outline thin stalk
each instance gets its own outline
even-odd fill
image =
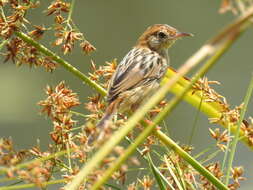
[[[225,183],[227,186],[229,182],[230,172],[232,168],[234,157],[238,140],[240,135],[240,127],[244,118],[247,108],[250,98],[252,94],[253,88],[253,73],[251,79],[251,80],[245,97],[243,103],[244,101],[244,104],[240,114],[240,119],[239,117],[238,126],[235,135],[231,144],[231,151],[228,160],[227,172],[226,173]]]
[[[203,164],[207,162],[210,162],[210,160],[216,157],[221,151],[219,148],[217,151],[216,149],[216,151],[209,154],[204,158],[201,160],[198,161],[202,164]]]
[[[30,184],[26,184],[18,185],[10,186],[0,187],[0,190],[13,190],[22,189],[26,189],[34,187],[36,187],[36,184],[32,183],[28,183]],[[67,179],[60,179],[58,180],[54,180],[42,183],[42,185],[41,183],[42,187],[45,187],[51,185],[63,183],[67,181]]]
[[[106,96],[106,91],[99,85],[95,82],[93,81],[87,76],[81,72],[76,68],[66,61],[60,57],[55,53],[48,49],[44,46],[41,44],[37,42],[27,35],[21,32],[17,31],[15,33],[16,37],[17,36],[27,43],[33,46],[39,51],[61,65],[62,66],[68,71],[70,72],[80,79],[93,88],[98,92],[104,96],[105,94]]]
[[[151,159],[151,157],[149,160],[150,155],[149,154],[147,155],[143,155],[141,151],[137,146],[135,152],[136,150],[145,161],[146,161],[149,166],[149,171],[150,169],[152,173],[153,171],[153,173],[157,178],[158,179],[157,182],[158,183],[160,183],[160,178],[161,180],[161,181],[165,183],[168,187],[170,187],[171,190],[175,190],[168,180],[167,180],[159,170],[158,167],[155,166]],[[128,142],[131,146],[132,142],[126,135],[126,137],[125,138]],[[132,169],[128,169],[128,171],[135,171]],[[143,125],[146,126],[146,123],[143,122]],[[142,170],[141,169],[142,168],[138,168],[138,170]],[[158,153],[156,154],[159,156],[161,156]],[[144,168],[142,169],[143,170],[148,168]],[[163,169],[166,170],[166,168]],[[135,170],[137,170],[136,168]],[[159,179],[159,182],[158,181]]]
[[[227,146],[224,156],[221,169],[222,173],[225,173],[225,169],[227,161],[228,153],[229,155],[231,141],[229,139],[226,145],[227,145]],[[231,136],[231,132],[230,127],[231,129],[230,125],[230,121],[229,123],[228,128],[228,136],[230,137]]]
[[[5,178],[0,178],[0,183],[2,183],[16,180],[21,180],[17,177],[7,177]]]
[[[197,127],[197,123],[198,121],[201,108],[203,100],[203,93],[201,93],[201,100],[198,108],[197,111],[196,115],[194,119],[193,125],[190,136],[188,143],[189,145],[192,144],[192,140]]]
[[[72,168],[71,155],[70,147],[71,141],[69,136],[66,143],[67,156],[68,164],[68,168],[70,169],[69,172],[72,173],[73,172]]]
[[[1,16],[5,23],[6,22],[7,22],[5,14],[2,6],[0,7],[1,15]]]
[[[186,186],[183,174],[182,175],[182,171],[180,167],[178,162],[175,163],[171,158],[169,158],[173,164],[175,169],[178,176],[178,181],[179,179],[181,186],[182,184],[183,189],[186,190]]]
[[[153,175],[156,180],[157,183],[160,190],[166,190],[166,186],[168,186],[170,184],[165,177],[161,174],[160,170],[156,167],[155,166],[153,162],[149,153],[148,152],[148,157],[147,155],[148,159],[150,168]]]
[[[181,177],[180,175],[179,179],[180,177],[179,181],[176,175],[173,171],[170,164],[169,165],[168,159],[164,158],[167,165],[167,168],[170,174],[174,180],[177,185],[178,189],[181,190],[185,190],[185,186],[184,189],[181,184],[182,184]],[[174,162],[173,164],[174,168],[175,168]],[[178,174],[178,171],[177,172]]]
[[[71,109],[70,113],[84,118],[86,119],[88,117],[84,114],[79,112],[73,111]]]
[[[71,19],[74,7],[75,3],[75,0],[72,0],[70,7],[70,8],[67,19],[67,23],[69,23]]]
[[[34,163],[39,162],[44,162],[44,161],[52,159],[63,155],[67,153],[67,150],[63,150],[65,151],[62,151],[52,154],[48,156],[35,159],[32,160],[24,163],[19,164],[10,168],[3,168],[5,167],[0,168],[0,174],[3,174],[9,171],[9,169],[16,170],[18,170],[29,166]],[[71,151],[73,151],[73,149],[68,150]]]

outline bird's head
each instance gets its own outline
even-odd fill
[[[170,47],[171,47],[176,40],[182,37],[188,36],[192,36],[192,34],[188,33],[180,32],[176,29],[168,25],[164,24],[158,24],[151,26],[142,34],[137,43],[137,46],[146,47],[152,49],[150,50],[158,51],[166,49]]]

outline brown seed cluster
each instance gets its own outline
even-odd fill
[[[248,1],[240,0],[221,0],[221,4],[220,6],[219,13],[223,14],[229,12],[229,11],[236,15],[245,13],[250,6],[252,6],[253,2],[252,0],[246,0]]]
[[[61,48],[64,54],[70,53],[73,50],[75,42],[80,42],[80,46],[82,51],[86,54],[88,54],[96,50],[96,48],[85,39],[84,36],[79,30],[72,20],[70,14],[66,19],[66,13],[71,14],[69,11],[70,11],[70,3],[62,0],[56,0],[51,3],[47,10],[47,15],[50,16],[54,16],[55,27],[54,25],[54,27],[56,40],[52,44],[56,46],[61,46]]]
[[[1,15],[0,20],[0,38],[8,40],[6,47],[6,52],[2,53],[6,56],[5,62],[11,60],[18,65],[24,65],[24,64],[35,67],[40,66],[44,67],[47,71],[52,72],[58,65],[49,57],[45,56],[35,48],[22,41],[21,38],[13,37],[14,31],[25,31],[25,34],[29,28],[33,27],[34,29],[27,34],[35,40],[40,40],[44,35],[46,31],[50,29],[54,29],[56,39],[53,45],[61,46],[64,54],[71,52],[73,50],[75,42],[79,40],[81,49],[85,54],[89,54],[97,49],[87,41],[74,23],[70,16],[68,15],[70,6],[70,3],[63,0],[56,0],[52,2],[47,11],[47,15],[50,16],[55,15],[55,24],[51,27],[47,28],[43,26],[36,25],[32,25],[25,17],[28,10],[34,9],[39,6],[39,1],[35,1],[23,0],[20,1],[16,0],[11,0],[9,1],[0,1],[0,5],[1,7],[0,11]]]
[[[33,38],[37,40],[41,39],[43,35],[47,29],[45,27],[41,26],[34,25],[34,27],[35,29],[30,32],[29,31],[29,35]]]
[[[20,1],[16,0],[12,0],[8,1],[0,1],[1,10],[0,25],[0,37],[7,39],[11,37],[11,36],[14,32],[15,31],[19,30],[23,23],[27,23],[28,22],[24,17],[27,10],[38,7],[36,6],[40,3],[27,0]],[[8,15],[4,14],[6,13],[2,11],[5,9],[8,9]]]
[[[223,151],[225,151],[227,148],[227,144],[230,140],[231,142],[231,136],[230,138],[227,132],[227,130],[225,130],[221,133],[219,128],[217,128],[214,130],[213,130],[209,128],[210,133],[212,137],[213,138],[217,141],[216,142],[217,147]]]
[[[62,13],[68,13],[68,11],[69,13],[70,3],[68,3],[62,0],[54,0],[48,8],[47,11],[47,15],[55,15],[57,18],[57,16],[61,16]]]
[[[225,97],[224,97],[218,93],[212,88],[211,89],[210,85],[215,84],[221,84],[217,81],[209,81],[207,77],[205,77],[200,79],[199,79],[197,83],[194,84],[193,89],[194,90],[193,93],[197,92],[196,91],[200,92],[200,96],[202,97],[205,102],[214,103],[215,103],[221,107],[222,111],[226,111],[229,110],[229,106],[226,102],[226,101]]]
[[[217,179],[222,179],[220,178],[224,175],[223,174],[221,170],[220,165],[218,163],[214,163],[212,164],[208,164],[206,167],[206,169],[210,171]],[[201,176],[200,177],[201,182],[202,180],[202,185],[204,190],[216,190],[216,187],[211,184],[205,177]]]
[[[66,54],[72,51],[72,50],[74,46],[75,41],[81,40],[81,38],[82,34],[77,32],[72,31],[68,31],[58,30],[60,31],[55,34],[56,38],[57,37],[56,41],[52,44],[57,46],[62,45],[62,50],[64,54]]]
[[[23,161],[26,156],[27,152],[25,151],[16,151],[14,148],[14,146],[12,140],[9,138],[4,138],[0,139],[0,165],[3,166],[7,166],[7,167],[15,165]]]
[[[46,113],[52,120],[54,125],[54,130],[51,134],[51,137],[56,144],[61,144],[65,149],[65,144],[68,139],[69,139],[69,135],[68,131],[73,128],[75,122],[72,118],[72,114],[70,113],[70,109],[75,106],[80,105],[80,103],[76,93],[74,93],[66,86],[64,82],[61,82],[60,84],[55,87],[55,89],[49,86],[47,86],[46,91],[46,93],[48,97],[44,100],[39,102],[38,104],[43,107],[41,111],[42,113]]]
[[[52,173],[52,170],[54,166],[54,163],[50,160],[43,163],[39,162],[30,164],[24,171],[24,169],[20,170],[17,171],[17,174],[19,177],[21,179],[28,182],[29,183],[33,183],[38,187],[43,187],[43,182],[44,182],[48,181],[51,177]]]
[[[10,178],[18,177],[20,179],[28,182],[36,184],[38,187],[42,187],[42,183],[48,181],[52,175],[52,169],[55,165],[54,161],[48,160],[43,163],[39,161],[30,164],[24,169],[19,169],[14,166],[21,164],[20,163],[34,158],[34,156],[38,157],[47,156],[50,154],[47,152],[43,153],[36,147],[33,148],[29,150],[25,150],[17,151],[14,148],[14,147],[13,143],[11,139],[0,139],[0,166],[4,168],[4,167],[8,167],[6,174],[7,177]]]
[[[244,172],[243,168],[241,166],[239,167],[234,167],[232,170],[232,177],[234,182],[233,183],[229,185],[230,190],[235,190],[239,188],[240,188],[240,182],[241,180],[245,180],[247,178],[243,177],[242,176]]]
[[[56,69],[58,65],[57,63],[53,61],[50,57],[46,57],[40,52],[35,48],[33,46],[29,45],[19,38],[18,37],[14,37],[7,43],[6,48],[5,57],[6,55],[4,62],[11,60],[11,61],[19,66],[22,65],[27,65],[31,67],[44,67],[47,71],[51,72]]]
[[[91,65],[92,72],[89,73],[90,79],[101,83],[101,85],[105,88],[107,88],[109,84],[109,82],[112,76],[116,69],[117,65],[117,60],[115,59],[110,62],[106,62],[105,65],[101,66],[97,68],[94,62],[92,60]]]
[[[26,12],[30,9],[38,8],[39,2],[35,2],[26,0],[20,1],[14,0],[9,1],[1,1],[0,6],[1,6],[0,13],[1,11],[0,26],[0,38],[7,40],[6,48],[6,52],[2,53],[6,56],[4,62],[11,60],[14,64],[21,65],[25,64],[30,66],[30,67],[34,66],[35,67],[40,66],[44,67],[48,71],[53,71],[57,65],[50,57],[46,57],[40,52],[35,48],[33,46],[29,45],[19,38],[17,37],[13,37],[14,31],[22,31],[25,25],[30,24],[28,20],[25,18]],[[40,26],[34,26],[35,30],[32,31],[28,34],[35,39],[41,38],[44,33],[46,29]],[[6,12],[9,14],[6,16]],[[8,10],[8,12],[3,10]]]
[[[228,186],[230,190],[236,190],[240,188],[240,181],[245,180],[245,179],[246,178],[242,177],[243,173],[244,172],[242,167],[234,167],[232,170],[232,179],[234,181],[230,184]],[[214,176],[221,180],[222,180],[222,177],[224,177],[219,164],[217,163],[213,163],[206,166],[207,169],[214,174]],[[215,188],[205,177],[201,176],[200,179],[202,181],[203,185],[202,185],[204,190],[216,190],[216,186]]]
[[[151,190],[151,188],[154,182],[154,179],[151,179],[150,176],[145,176],[141,179],[139,179],[139,182],[142,186],[144,190]]]
[[[210,84],[219,84],[219,82],[215,81],[208,81],[208,79],[207,78],[203,78],[198,81],[193,87],[193,93],[199,92],[198,93],[202,98],[204,102],[208,102],[210,103],[222,113],[220,118],[209,118],[210,123],[218,123],[228,127],[228,128],[232,126],[237,124],[240,118],[240,114],[243,106],[243,104],[237,106],[233,109],[231,109],[229,104],[227,103],[226,98],[221,95],[214,90],[214,89],[210,87]],[[227,147],[223,144],[220,142],[225,143],[231,138],[226,135],[227,132],[220,133],[219,129],[215,131],[211,130],[210,129],[211,135],[212,137],[217,140],[217,146],[223,150]],[[240,129],[244,132],[244,134],[248,139],[249,144],[253,144],[253,140],[252,136],[253,132],[253,125],[248,123],[245,119]]]
[[[244,134],[248,139],[249,144],[252,145],[253,145],[253,120],[250,116],[249,121],[250,122],[245,121],[244,119],[243,124],[241,127],[241,128],[244,133]]]

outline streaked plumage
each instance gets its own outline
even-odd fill
[[[134,109],[144,100],[150,95],[151,91],[153,91],[159,87],[159,83],[169,65],[169,59],[168,55],[167,50],[179,37],[188,36],[190,35],[186,33],[180,33],[174,28],[167,25],[162,24],[158,24],[150,27],[142,34],[138,41],[136,45],[123,59],[119,64],[110,82],[107,99],[108,101],[108,105],[106,112],[104,116],[97,126],[102,127],[108,124],[114,114],[118,111],[123,112],[130,109]]]

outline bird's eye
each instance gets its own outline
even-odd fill
[[[167,37],[167,35],[163,32],[158,32],[158,37],[161,39],[163,39]]]

